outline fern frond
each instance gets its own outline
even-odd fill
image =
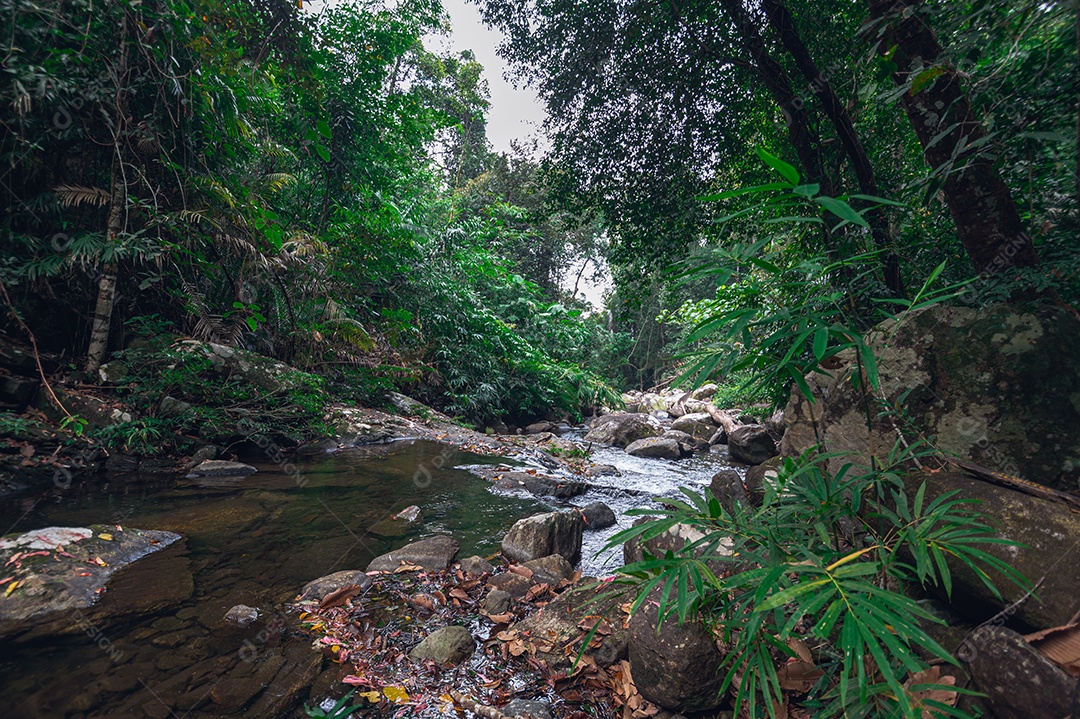
[[[96,206],[105,206],[111,202],[111,196],[109,192],[101,188],[76,185],[57,185],[52,190],[57,196],[62,207],[77,207],[83,203]]]

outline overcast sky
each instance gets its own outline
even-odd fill
[[[495,52],[503,37],[502,33],[488,28],[483,24],[477,7],[462,0],[443,0],[443,6],[450,15],[452,24],[452,37],[429,37],[425,43],[432,49],[437,47],[455,51],[471,49],[484,67],[491,94],[491,105],[487,130],[489,139],[495,151],[509,151],[511,140],[538,137],[545,114],[542,103],[530,88],[517,89],[505,78],[506,64]]]

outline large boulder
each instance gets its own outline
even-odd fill
[[[672,429],[682,431],[707,442],[716,432],[717,427],[708,413],[707,412],[697,413],[686,414],[673,421],[671,427]]]
[[[575,566],[580,561],[584,523],[580,511],[575,509],[535,515],[518,521],[505,536],[501,544],[502,553],[512,561],[525,562],[554,554],[558,554]]]
[[[909,495],[914,496],[921,484],[926,483],[925,505],[948,491],[957,491],[960,497],[975,500],[974,509],[984,514],[999,536],[1020,545],[980,544],[978,548],[1000,559],[1035,583],[1042,580],[1036,592],[1010,611],[1010,620],[1020,622],[1037,630],[1068,624],[1077,610],[1077,589],[1080,585],[1080,564],[1072,554],[1080,537],[1080,516],[1061,504],[1014,491],[959,473],[912,474],[906,480]],[[993,596],[979,576],[958,562],[949,562],[952,575],[952,606],[973,624],[985,621],[1025,595],[1024,591],[998,572],[988,569],[989,575],[1005,598],[1004,604]]]
[[[1077,679],[1065,672],[1035,649],[1024,637],[1002,626],[988,625],[976,629],[959,650],[959,657],[966,662],[976,690],[985,694],[995,717],[999,719],[1059,719],[1076,716]]]
[[[447,568],[459,549],[459,545],[452,537],[440,535],[405,545],[401,548],[377,557],[372,560],[367,569],[369,571],[395,571],[403,566],[418,566],[429,572],[441,571]]]
[[[629,624],[628,646],[631,671],[636,687],[644,698],[664,708],[678,712],[695,712],[712,710],[720,706],[722,698],[720,691],[724,675],[721,669],[724,658],[716,648],[715,637],[704,625],[696,621],[690,621],[680,626],[676,616],[670,616],[660,623],[658,603],[650,600],[643,603],[631,618]]]
[[[251,351],[210,342],[187,339],[176,342],[173,349],[206,359],[211,371],[215,374],[241,380],[267,392],[284,392],[304,389],[319,381],[317,376],[302,372],[286,364]]]
[[[729,435],[727,444],[732,460],[750,465],[757,465],[776,455],[777,451],[775,441],[764,426],[756,424],[746,424],[735,428]]]
[[[965,307],[938,306],[905,314],[877,326],[866,338],[876,354],[880,381],[879,399],[892,406],[900,403],[914,431],[909,437],[934,436],[936,446],[992,469],[1064,490],[1075,489],[1080,478],[1080,323],[1066,310],[1050,306],[1034,313],[1001,306],[978,310]],[[869,467],[869,452],[883,459],[898,440],[895,417],[879,416],[876,403],[871,409],[875,417],[868,431],[862,392],[852,387],[851,378],[858,370],[852,351],[839,353],[824,373],[811,373],[806,379],[816,399],[812,405],[795,389],[784,412],[787,428],[780,451],[784,456],[795,456],[820,441],[831,451],[844,454],[830,461],[834,470],[848,460]]]
[[[659,420],[647,414],[639,413],[622,413],[618,414],[603,415],[592,422],[589,432],[585,436],[585,441],[624,447],[640,439],[659,436],[663,433],[664,429]]]
[[[625,450],[627,454],[637,457],[671,459],[679,459],[684,456],[683,446],[675,439],[662,437],[651,437],[638,440],[628,445]]]

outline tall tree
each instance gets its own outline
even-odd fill
[[[989,139],[963,88],[960,76],[946,58],[936,35],[930,26],[923,0],[867,0],[877,35],[877,50],[893,69],[893,81],[902,89],[901,102],[922,147],[926,161],[934,171],[944,175],[943,194],[961,241],[977,273],[996,273],[1011,267],[1035,266],[1038,260],[1032,240],[1025,231],[1011,193],[989,157],[978,150]]]
[[[787,7],[779,0],[763,0],[762,7],[772,28],[821,103],[823,111],[833,124],[839,139],[850,160],[861,193],[872,196],[879,196],[879,190],[872,163],[860,139],[845,105],[840,101],[827,75],[821,71],[804,42]],[[893,248],[886,217],[879,207],[869,211],[869,222],[876,247],[885,253],[884,264],[886,284],[895,295],[903,295],[903,284],[898,257]]]

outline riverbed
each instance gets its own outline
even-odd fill
[[[310,658],[311,649],[275,635],[258,639],[222,629],[221,618],[232,605],[245,604],[274,615],[310,579],[345,569],[365,568],[372,558],[414,539],[436,533],[451,533],[461,545],[460,556],[497,554],[502,536],[517,519],[566,504],[542,498],[492,491],[490,483],[465,469],[478,464],[505,464],[508,459],[483,457],[430,441],[410,440],[274,462],[265,457],[244,458],[260,470],[249,477],[195,479],[130,475],[108,476],[0,504],[0,524],[8,533],[56,525],[106,524],[175,531],[185,538],[181,544],[126,569],[103,597],[92,617],[76,623],[67,635],[4,643],[0,666],[7,716],[31,719],[111,717],[190,717],[194,719],[222,716],[219,686],[215,703],[189,690],[184,697],[171,696],[171,688],[185,671],[233,672],[252,641],[271,644],[286,657],[281,672]],[[680,461],[633,458],[616,448],[593,448],[592,461],[616,466],[621,474],[590,479],[590,490],[571,501],[576,506],[602,500],[615,510],[619,525],[599,532],[586,532],[582,571],[595,576],[610,574],[622,563],[620,550],[602,550],[610,535],[632,523],[625,510],[649,505],[651,497],[677,497],[679,485],[704,489],[717,470],[727,466],[722,455],[704,454]],[[368,531],[375,523],[411,504],[422,508],[425,522],[417,533],[397,538],[380,537]],[[262,702],[259,717],[273,719],[273,703],[256,696],[238,716],[245,716]],[[238,680],[239,696],[225,696],[226,701],[245,702]],[[303,716],[297,709],[279,716]]]

